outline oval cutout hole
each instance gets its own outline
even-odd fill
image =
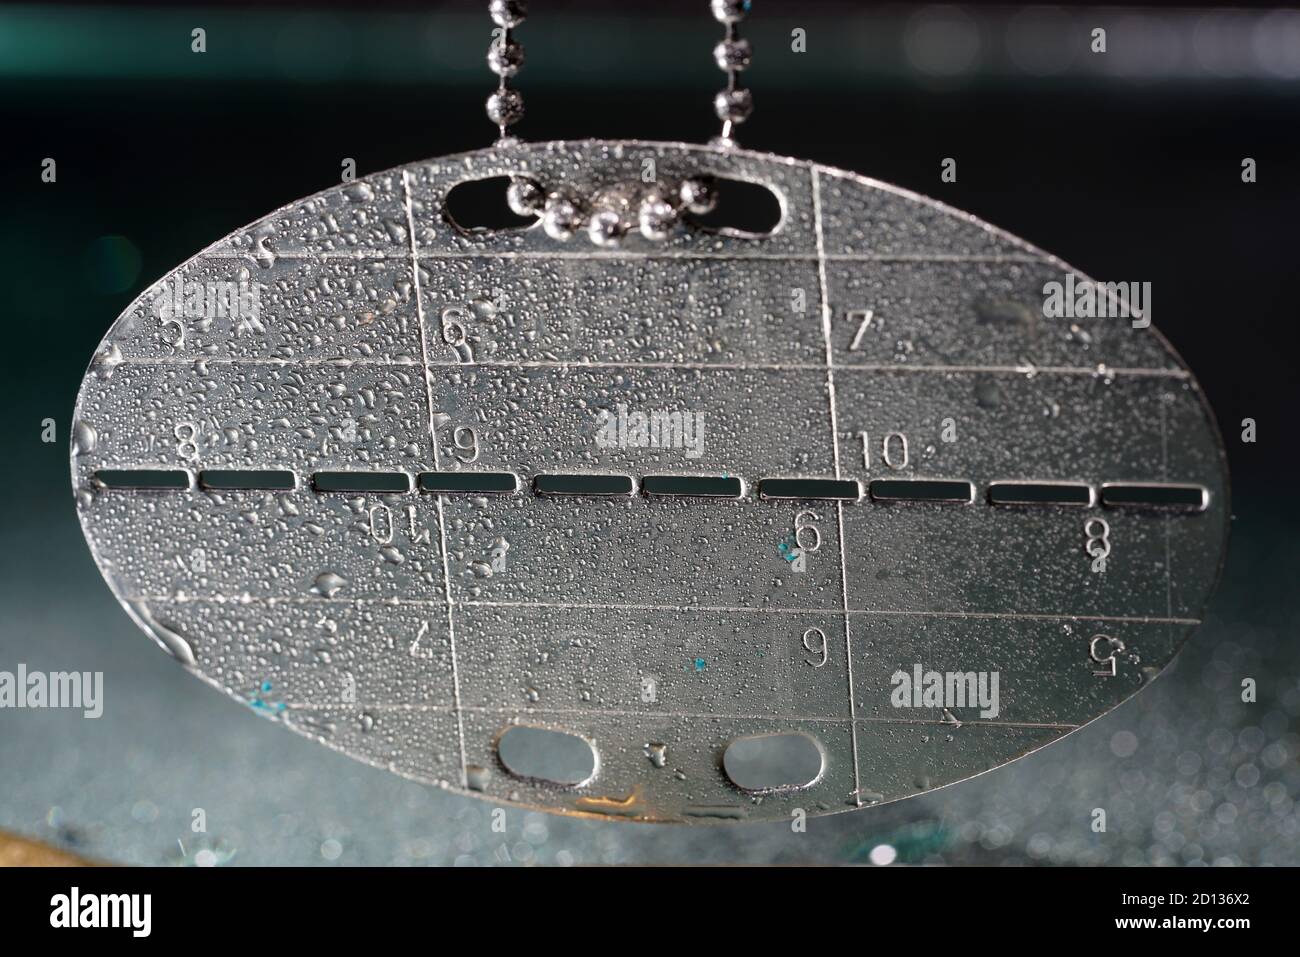
[[[597,759],[594,747],[586,740],[578,735],[531,726],[516,726],[506,730],[497,743],[498,755],[506,770],[517,777],[534,779],[565,786],[578,786],[590,780],[595,775]]]
[[[507,175],[489,178],[463,181],[452,187],[446,198],[445,213],[454,225],[465,231],[505,230],[527,228],[537,222],[537,217],[522,217],[513,212],[507,203],[506,194],[511,179]]]
[[[724,771],[734,784],[745,791],[763,791],[806,787],[818,781],[824,767],[824,754],[818,742],[809,735],[801,733],[777,733],[736,738],[728,746],[723,757]]]
[[[690,214],[688,218],[699,227],[715,232],[753,238],[771,235],[780,225],[783,217],[782,203],[776,193],[766,185],[749,181],[717,177],[714,182],[717,194],[717,204],[711,212],[701,215]]]

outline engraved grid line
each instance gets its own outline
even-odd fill
[[[656,604],[466,600],[455,603],[460,608],[534,608],[600,610],[624,610],[697,614],[719,613],[826,616],[837,616],[845,613],[841,608],[720,606]],[[1178,617],[1101,615],[1076,613],[1038,613],[849,608],[846,614],[879,617],[917,617],[947,619],[981,619],[1005,621],[1078,621],[1134,624],[1199,626],[1203,619]],[[201,596],[189,593],[150,595],[127,595],[125,601],[182,605],[187,603],[275,605],[280,604],[323,605],[336,604],[446,607],[445,601],[372,597],[334,598],[286,596],[267,597],[246,594],[234,597],[221,595]]]
[[[831,311],[825,254],[819,176],[817,167],[810,170],[817,256],[822,327],[825,344],[827,388],[836,479],[841,479],[841,464],[838,443],[838,429],[831,324]],[[843,502],[836,502],[839,563],[841,576],[843,625],[845,637],[847,683],[851,725],[851,742],[853,753],[853,797],[858,807],[862,804],[858,748],[850,618],[848,612],[847,571],[844,535]]]
[[[650,368],[692,370],[765,371],[825,371],[825,363],[694,362],[558,360],[475,360],[471,363],[454,360],[429,360],[422,362],[395,358],[347,357],[287,359],[273,358],[196,356],[125,356],[116,364],[120,366],[191,365],[201,362],[207,365],[242,365],[290,368],[328,366],[387,366],[406,368],[424,366],[428,368],[455,367],[469,364],[486,367],[517,368],[614,368],[621,369]],[[852,363],[836,366],[841,372],[958,373],[1025,375],[1060,375],[1145,377],[1163,379],[1189,380],[1192,376],[1187,370],[1136,367],[999,365]]]
[[[794,251],[775,253],[752,251],[738,252],[606,250],[483,250],[421,252],[420,259],[424,261],[489,259],[552,260],[609,260],[640,261],[644,260],[785,261],[817,262],[817,254]],[[975,255],[930,253],[908,254],[827,253],[824,260],[840,262],[972,263],[1053,265],[1050,260],[1034,255]],[[276,260],[326,262],[331,260],[364,262],[406,259],[406,250],[368,250],[293,250],[275,251]],[[204,252],[199,258],[207,260],[232,260],[256,263],[255,257],[249,252],[231,250]]]
[[[1166,606],[1167,617],[1172,617],[1172,572],[1171,563],[1172,557],[1170,516],[1166,514],[1162,518],[1165,552]],[[1160,397],[1161,423],[1161,481],[1168,483],[1168,399],[1171,397],[1166,394]]]
[[[658,719],[668,718],[773,721],[772,715],[736,713],[677,711],[642,711],[612,708],[530,708],[526,709],[467,705],[460,710],[481,714],[490,714],[543,716],[551,714],[593,717],[618,716]],[[844,725],[859,723],[953,726],[953,722],[946,718],[913,718],[866,716],[854,719],[830,716],[783,715],[781,721]],[[962,726],[1022,729],[1075,730],[1081,725],[1055,722],[1019,722],[970,719],[961,721]],[[381,712],[451,713],[453,709],[433,704],[402,704],[375,702],[355,705],[361,710]],[[319,704],[312,702],[285,703],[287,711],[330,712],[338,710],[336,703]]]
[[[440,470],[437,435],[434,425],[434,405],[424,313],[409,174],[407,169],[402,170],[402,180],[413,276],[413,285],[416,301],[419,338],[423,363],[421,373],[425,383],[428,429],[435,469]],[[440,493],[436,498],[436,506],[439,536],[439,546],[442,568],[453,682],[453,701],[455,706],[461,766],[461,785],[468,786],[467,757],[461,706],[459,673],[456,649],[453,599],[450,586],[443,497]]]

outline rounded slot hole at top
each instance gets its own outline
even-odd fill
[[[783,208],[780,198],[771,187],[757,182],[714,176],[713,183],[716,195],[716,203],[710,212],[703,214],[688,214],[688,219],[699,227],[714,232],[752,238],[768,236],[776,231],[783,219]]]
[[[507,200],[507,190],[511,181],[510,176],[496,176],[487,178],[462,181],[451,188],[447,194],[445,204],[445,213],[455,226],[464,231],[493,231],[523,229],[535,225],[538,217],[520,216],[509,207]]]

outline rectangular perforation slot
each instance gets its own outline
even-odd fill
[[[1101,484],[1099,496],[1088,483],[1011,480],[989,484],[985,498],[989,505],[1004,507],[1094,506],[1187,513],[1201,513],[1209,507],[1210,491],[1197,484],[1126,482]],[[873,479],[865,490],[872,501],[965,504],[974,502],[974,483],[961,480],[911,479]],[[651,475],[641,478],[641,490],[647,497],[673,497],[689,499],[741,499],[747,491],[744,480],[736,476]],[[511,472],[452,471],[420,472],[414,487],[427,494],[504,495],[517,493],[522,486],[518,475]],[[534,476],[532,491],[540,496],[609,497],[631,496],[638,480],[624,474],[550,473]],[[759,497],[766,500],[811,500],[857,502],[864,496],[858,480],[822,478],[765,478],[757,482]],[[412,491],[411,476],[402,472],[348,470],[316,472],[310,479],[314,490],[325,493],[405,494]],[[297,477],[290,470],[209,469],[197,473],[197,487],[211,491],[291,491],[298,487]],[[191,489],[191,472],[183,469],[99,469],[92,473],[93,480],[104,490],[178,491]]]
[[[424,492],[440,494],[508,494],[516,492],[519,484],[516,474],[507,472],[470,472],[446,471],[420,473],[417,480],[419,489]]]
[[[317,492],[340,492],[405,493],[411,490],[410,478],[406,473],[394,472],[339,471],[324,471],[313,474],[313,486]]]
[[[1149,509],[1195,512],[1203,511],[1208,507],[1209,491],[1201,485],[1161,483],[1108,483],[1102,485],[1101,494],[1102,502],[1106,507]]]
[[[634,487],[633,479],[626,475],[560,474],[541,474],[534,477],[534,489],[537,494],[547,496],[599,496],[606,497],[631,495]]]
[[[955,504],[970,504],[974,497],[974,488],[971,482],[954,480],[902,479],[883,479],[871,481],[869,488],[872,501],[891,502],[921,502]]]
[[[190,474],[184,470],[154,469],[102,469],[94,472],[94,478],[107,488],[129,490],[184,490],[190,488]]]
[[[861,497],[861,488],[856,480],[849,480],[818,478],[770,478],[760,480],[759,485],[760,498],[773,499],[823,500],[856,501]]]
[[[296,486],[296,478],[293,472],[282,470],[205,470],[200,473],[199,483],[202,488],[215,491],[254,490],[265,490],[280,491],[293,490]]]
[[[988,491],[989,504],[1001,506],[1091,506],[1095,501],[1092,487],[1083,483],[1009,481],[990,484]]]
[[[653,475],[643,477],[642,488],[646,495],[658,497],[697,497],[720,498],[740,498],[743,494],[743,483],[737,477]]]

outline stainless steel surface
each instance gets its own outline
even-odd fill
[[[771,156],[674,144],[586,142],[504,146],[378,174],[291,205],[204,251],[152,287],[110,329],[78,396],[72,467],[82,524],[102,572],[137,622],[195,673],[266,714],[351,756],[451,790],[551,810],[658,821],[786,818],[893,800],[963,779],[1042,746],[1115,706],[1160,673],[1196,622],[1221,564],[1227,523],[1225,466],[1214,425],[1191,375],[1157,334],[1120,319],[1045,319],[1042,288],[1068,266],[960,212],[849,173]],[[633,235],[618,252],[557,243],[538,229],[465,234],[443,216],[445,194],[462,180],[519,173],[582,192],[640,177],[648,158],[665,182],[703,174],[762,182],[782,199],[783,225],[765,239],[687,229],[658,244]],[[1208,508],[1188,513],[1069,505],[1010,508],[987,503],[987,486],[1008,481],[1195,484],[1208,489]],[[798,733],[814,738],[825,761],[808,787],[743,792],[726,777],[723,756],[732,740]],[[972,482],[974,502],[792,501],[758,496],[762,478],[940,479]],[[535,496],[533,477],[554,473],[741,477],[743,498]],[[511,471],[521,478],[513,496],[315,492],[315,472]],[[567,787],[510,774],[494,746],[515,723],[568,732],[592,743],[595,773]],[[895,708],[890,676],[918,665],[941,672],[999,673],[1000,713],[981,719],[978,708]],[[702,444],[607,444],[602,427],[637,412],[702,416]],[[194,478],[213,470],[291,470],[294,491],[202,491]],[[186,469],[190,488],[160,492],[102,487],[96,471]]]

